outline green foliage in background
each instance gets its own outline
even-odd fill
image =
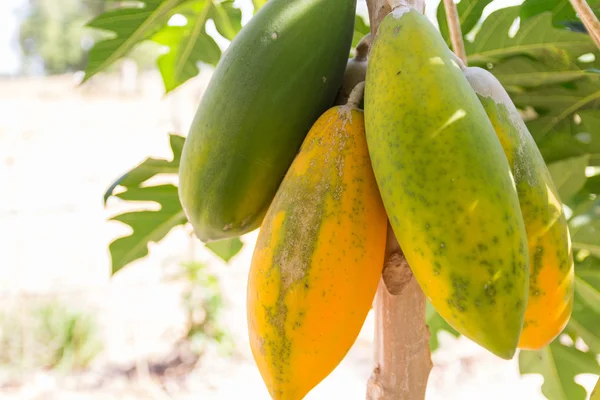
[[[234,342],[225,329],[221,326],[220,319],[223,306],[223,301],[218,278],[209,272],[205,264],[197,262],[190,262],[181,265],[178,272],[169,278],[173,280],[179,280],[185,282],[185,287],[182,295],[182,299],[187,318],[187,329],[185,337],[188,341],[194,354],[201,355],[209,344],[216,343],[222,355],[230,355],[234,347]]]
[[[6,312],[0,315],[0,368],[11,369],[19,372],[35,368],[44,368],[57,369],[65,372],[88,367],[104,348],[95,319],[89,314],[69,308],[59,302],[50,302],[45,304],[38,305],[29,309],[22,304],[19,311]]]
[[[562,337],[540,352],[523,351],[518,354],[521,374],[538,374],[544,377],[543,393],[550,400],[585,400],[585,390],[574,381],[575,376],[582,373],[600,373],[597,359],[600,350],[600,209],[600,53],[570,7],[568,0],[525,0],[522,6],[502,8],[482,21],[483,10],[494,0],[461,0],[458,5],[470,65],[486,68],[502,82],[515,102],[524,112],[525,120],[549,167],[567,211],[576,263],[576,291],[573,315]],[[198,73],[198,61],[215,65],[221,54],[204,28],[206,21],[212,20],[221,36],[230,39],[240,28],[240,14],[229,0],[145,0],[143,8],[124,8],[113,12],[116,21],[110,21],[105,13],[89,25],[113,31],[114,39],[98,43],[92,51],[86,74],[90,77],[101,71],[145,41],[157,41],[170,50],[159,62],[167,93]],[[141,190],[145,181],[158,174],[176,175],[184,138],[171,135],[172,160],[148,159],[115,182],[105,194],[105,200],[112,196],[125,200],[150,201],[161,205],[161,210],[129,213],[114,218],[133,227],[133,233],[111,244],[113,273],[146,254],[148,242],[161,240],[173,227],[187,223],[176,195],[176,186]],[[438,347],[438,332],[445,331],[458,336],[429,305],[426,319],[432,333],[431,348]],[[226,261],[242,248],[238,238],[227,242],[212,244],[209,248]],[[357,17],[353,44],[368,32],[367,21]],[[186,25],[173,29],[166,23],[175,14],[185,15]],[[444,8],[439,6],[437,14],[440,31],[448,39]],[[593,0],[589,3],[599,12],[600,0]],[[253,0],[256,9],[264,4],[264,0]]]
[[[56,74],[82,70],[89,64],[88,55],[89,47],[95,42],[101,40],[106,37],[106,33],[86,28],[86,24],[90,19],[105,11],[119,6],[120,2],[112,0],[29,0],[24,16],[19,29],[19,41],[23,62],[23,73],[33,72],[35,66],[38,62],[46,74]],[[133,59],[140,68],[146,68],[154,63],[160,49],[158,45],[152,46],[144,43],[129,54],[128,58]]]
[[[29,69],[36,58],[40,59],[46,72],[51,74],[74,70],[83,69],[87,61],[81,45],[82,38],[86,37],[83,26],[88,19],[104,10],[104,1],[56,0],[30,0],[28,12],[20,27],[19,40],[25,63],[25,70]]]

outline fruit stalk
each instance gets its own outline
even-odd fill
[[[462,36],[461,26],[456,4],[453,0],[443,0],[446,13],[447,22],[449,29],[452,46],[454,52],[461,60],[466,66],[467,63],[467,57],[465,49],[464,42]]]
[[[388,234],[382,281],[381,279],[374,306],[375,319],[374,369],[367,387],[367,400],[420,400],[425,398],[425,391],[432,366],[428,341],[430,336],[425,321],[425,296],[416,281],[393,233],[392,229],[388,224]],[[391,6],[398,6],[390,0],[367,0],[372,38],[376,34],[379,24],[391,10]],[[422,12],[424,11],[424,0],[409,0],[405,2]]]
[[[570,0],[571,3],[576,12],[578,13],[583,23],[587,30],[599,49],[600,49],[600,22],[586,1],[587,0]]]
[[[385,16],[394,8],[401,6],[407,6],[412,7],[423,13],[425,8],[425,0],[367,0],[367,4],[371,29],[371,36],[374,37],[377,31],[378,26]]]

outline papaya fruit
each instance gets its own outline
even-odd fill
[[[506,156],[482,105],[438,31],[423,15],[413,9],[401,7],[395,9],[382,20],[371,49],[367,74],[365,98],[365,120],[367,141],[375,175],[392,228],[417,281],[436,310],[453,328],[501,358],[510,359],[516,351],[528,296],[528,251],[524,223],[521,215],[517,193]]]
[[[258,236],[249,274],[247,297],[247,313],[250,344],[254,358],[272,398],[278,400],[300,400],[339,364],[356,339],[372,304],[382,272],[387,230],[387,218],[372,171],[365,138],[363,111],[349,105],[332,107],[319,118],[311,129],[283,181],[265,217]]]
[[[574,265],[568,225],[559,195],[543,158],[534,140],[505,89],[492,73],[480,68],[471,67],[464,69],[464,73],[485,109],[505,152],[515,180],[528,241],[530,273],[529,296],[524,319],[524,324],[518,347],[524,349],[536,350],[546,346],[556,338],[566,325],[570,317],[573,305],[574,279]]]
[[[590,400],[600,400],[600,376],[591,394]]]
[[[356,0],[269,0],[242,29],[234,39],[218,64],[201,100],[182,151],[179,174],[179,195],[184,210],[198,238],[205,242],[238,236],[258,228],[275,193],[309,129],[319,116],[333,104],[342,81],[351,45],[354,24]]]

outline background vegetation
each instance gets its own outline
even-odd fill
[[[600,53],[566,0],[525,0],[521,6],[500,9],[482,20],[483,11],[494,0],[461,0],[458,7],[470,65],[487,68],[501,81],[519,108],[551,171],[568,216],[576,262],[576,291],[573,315],[562,336],[546,348],[537,352],[522,351],[519,355],[520,371],[524,374],[541,374],[544,378],[543,393],[551,400],[584,400],[586,391],[575,382],[576,375],[583,373],[600,374],[600,239]],[[85,80],[116,66],[123,57],[134,58],[143,69],[156,64],[163,79],[165,95],[170,93],[198,74],[203,65],[217,65],[221,55],[220,41],[233,39],[242,26],[241,13],[232,0],[142,0],[133,2],[60,0],[60,7],[53,7],[58,0],[31,0],[31,12],[21,27],[20,42],[28,70],[35,70],[34,65],[42,65],[43,71],[50,74],[85,69]],[[148,243],[161,241],[174,227],[188,224],[177,197],[177,186],[173,184],[153,184],[150,179],[166,175],[172,179],[176,176],[185,132],[165,133],[169,135],[172,159],[147,158],[131,171],[126,172],[110,186],[104,196],[105,202],[111,195],[127,202],[150,202],[159,206],[159,210],[141,210],[116,215],[111,219],[131,226],[132,233],[113,242],[110,247],[113,274],[148,254]],[[237,238],[207,245],[209,249],[227,261],[243,247],[242,241]],[[222,334],[211,315],[199,319],[190,308],[190,336],[200,326],[203,333],[211,332],[219,338]],[[437,332],[443,330],[457,334],[429,306],[427,317],[432,334],[431,347],[437,348]],[[184,274],[191,282],[206,281],[202,267],[186,266]],[[354,45],[369,29],[367,21],[357,16]],[[437,18],[441,33],[448,39],[448,30],[443,7],[438,7]],[[93,350],[70,350],[80,356],[70,358],[72,364],[84,364]],[[212,310],[218,302],[210,291],[199,294],[206,297],[206,310]],[[68,326],[78,326],[79,317],[65,317],[64,331],[75,331]],[[191,287],[187,293],[190,305],[196,302],[197,292]],[[596,12],[600,11],[600,0],[587,0]],[[255,11],[263,5],[266,0],[254,0]],[[54,357],[51,363],[60,364],[62,357]],[[85,28],[82,21],[90,21]]]

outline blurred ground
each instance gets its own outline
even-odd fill
[[[167,132],[185,133],[207,79],[205,73],[169,97],[163,98],[161,82],[156,74],[141,77],[139,93],[123,94],[116,78],[101,77],[78,89],[73,76],[38,79],[0,80],[0,293],[0,309],[25,310],[32,303],[54,298],[94,314],[100,323],[105,350],[88,371],[66,375],[53,371],[35,371],[19,376],[0,374],[0,399],[179,399],[269,399],[251,357],[246,337],[245,301],[246,277],[256,233],[245,236],[246,248],[227,266],[206,251],[182,229],[175,230],[161,244],[151,246],[150,256],[109,279],[108,243],[128,230],[117,223],[107,223],[107,218],[125,207],[114,200],[109,203],[108,212],[103,208],[102,193],[113,180],[148,156],[169,157]],[[206,261],[220,277],[226,304],[224,323],[236,342],[236,351],[232,357],[222,357],[213,349],[201,358],[196,368],[188,374],[153,378],[148,361],[164,359],[183,330],[184,315],[180,303],[180,286],[163,280],[164,268],[188,260]],[[539,388],[542,378],[535,376],[520,378],[516,361],[506,362],[496,358],[468,341],[443,336],[441,349],[434,354],[434,368],[429,382],[428,399],[542,399]],[[358,341],[338,369],[309,395],[307,399],[363,399],[371,365],[372,320],[370,316]]]

